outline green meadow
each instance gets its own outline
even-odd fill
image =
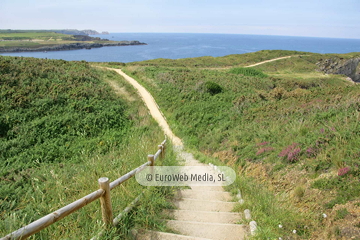
[[[348,58],[359,56],[358,53],[338,55],[331,54],[325,55],[291,51],[260,51],[260,52],[214,58],[206,57],[189,59],[167,60],[160,59],[126,64],[125,70],[150,90],[163,110],[174,131],[183,139],[187,147],[191,149],[204,161],[232,166],[238,172],[238,181],[233,185],[235,194],[237,187],[244,191],[245,204],[238,211],[250,208],[259,226],[258,239],[296,236],[291,231],[297,230],[297,237],[322,239],[350,237],[359,230],[359,225],[354,224],[357,216],[336,217],[336,212],[343,208],[356,213],[359,209],[360,183],[360,153],[358,148],[360,141],[360,86],[349,81],[342,75],[327,75],[317,70],[317,62],[333,57]],[[258,62],[285,56],[293,57],[248,68],[244,67]]]
[[[1,163],[0,184],[0,235],[3,236],[92,192],[99,188],[97,181],[100,177],[108,177],[111,182],[147,161],[147,155],[156,153],[158,145],[164,140],[164,135],[155,122],[149,116],[142,102],[135,91],[116,73],[91,67],[89,63],[14,57],[0,57],[0,153]],[[111,191],[114,216],[119,214],[142,192],[146,190],[134,215],[133,211],[124,217],[120,226],[105,232],[104,239],[124,239],[129,237],[129,230],[137,226],[158,229],[164,228],[159,219],[160,209],[173,207],[166,199],[172,195],[173,188],[147,188],[140,185],[133,178]],[[29,239],[90,239],[104,228],[101,218],[100,201],[96,201],[36,234]],[[168,165],[174,164],[174,156],[171,150],[171,143],[168,143],[168,151],[165,159],[156,163]],[[116,84],[127,94],[118,96],[108,83],[110,81]]]

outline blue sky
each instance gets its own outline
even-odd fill
[[[299,36],[344,38],[355,38],[360,39],[360,0],[241,0],[97,0],[0,0],[0,29],[93,29],[98,31],[121,32],[173,32],[196,33],[222,33],[272,35]]]

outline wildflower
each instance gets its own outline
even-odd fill
[[[265,142],[267,141],[259,143],[255,144],[258,146],[263,146],[269,144],[269,142]]]
[[[256,155],[259,155],[265,152],[274,150],[274,148],[270,147],[264,147],[266,148],[262,148],[257,151]]]
[[[297,161],[301,151],[300,147],[297,146],[300,144],[294,143],[282,150],[282,152],[277,156],[282,157],[287,157],[287,160],[290,162],[295,162]]]
[[[327,218],[327,215],[324,213],[322,214],[323,218]]]
[[[315,157],[317,153],[317,150],[315,148],[309,147],[306,151],[307,158],[308,157]]]
[[[280,224],[278,225],[279,227],[280,228],[284,227]]]
[[[349,167],[345,167],[338,170],[338,176],[342,176],[346,174],[350,171],[350,168]]]
[[[295,230],[292,231],[295,235],[297,231]]]

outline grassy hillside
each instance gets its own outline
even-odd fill
[[[155,60],[126,64],[126,71],[144,84],[152,92],[174,129],[185,141],[188,147],[200,150],[199,157],[207,161],[219,161],[233,167],[240,174],[235,185],[244,191],[246,204],[242,207],[251,209],[259,227],[259,239],[279,237],[325,239],[360,237],[359,212],[360,180],[360,154],[359,150],[360,136],[360,86],[347,81],[343,75],[326,75],[316,71],[318,61],[336,55],[325,55],[309,53],[282,51],[259,51],[261,52],[215,58],[209,57],[173,60]],[[271,62],[249,69],[244,66],[273,58],[292,55],[292,58]],[[351,58],[360,54],[353,53],[339,57]],[[298,234],[293,234],[291,230],[296,230]]]
[[[306,52],[292,51],[276,51],[264,50],[262,51],[249,53],[238,55],[238,54],[223,56],[225,57],[209,57],[211,56],[194,58],[175,59],[177,60],[169,59],[161,59],[150,60],[138,62],[129,63],[128,65],[141,66],[151,66],[174,67],[190,67],[203,68],[208,67],[212,68],[221,67],[227,67],[241,65],[248,65],[271,59],[281,57],[295,55],[303,55],[307,54]]]
[[[141,164],[147,162],[146,155],[156,152],[158,144],[164,140],[164,135],[153,120],[148,116],[147,111],[133,89],[116,73],[92,68],[87,62],[68,62],[61,60],[52,60],[12,57],[0,57],[0,203],[0,237],[7,234],[98,189],[97,179],[106,176],[112,181]],[[32,239],[89,239],[102,229],[100,205],[95,202],[35,235]],[[163,227],[156,219],[156,214],[161,207],[172,207],[164,200],[172,189],[151,189],[146,193],[137,217],[129,215],[124,220],[124,224],[116,230],[107,232],[107,239],[124,239],[129,229],[137,224],[150,228]],[[119,214],[144,188],[133,179],[112,191],[113,210],[115,215]],[[110,86],[109,82],[120,86],[122,94],[118,97]],[[169,146],[167,164],[174,159]]]
[[[71,35],[53,32],[49,30],[39,31],[35,30],[31,31],[0,31],[0,50],[4,51],[8,49],[15,48],[31,48],[50,47],[58,45],[76,43],[93,43],[108,44],[125,43],[125,41],[110,41],[107,39],[102,39],[98,37],[93,37],[82,35]]]

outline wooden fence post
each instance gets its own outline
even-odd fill
[[[165,157],[166,149],[166,144],[165,141],[162,145],[162,151],[163,157]]]
[[[148,161],[152,162],[151,163],[150,166],[154,166],[154,155],[148,155]]]
[[[163,150],[164,152],[163,147],[163,145],[158,145],[158,149],[161,150],[160,158],[163,159],[164,157]]]
[[[112,207],[110,193],[110,188],[109,179],[105,177],[103,177],[99,179],[98,180],[100,188],[104,190],[106,192],[101,196],[100,200],[102,213],[102,218],[106,226],[112,225],[113,219]]]
[[[155,158],[154,160],[154,155],[148,155],[148,161],[152,162],[150,164],[150,173],[153,177],[154,175],[154,164]]]

